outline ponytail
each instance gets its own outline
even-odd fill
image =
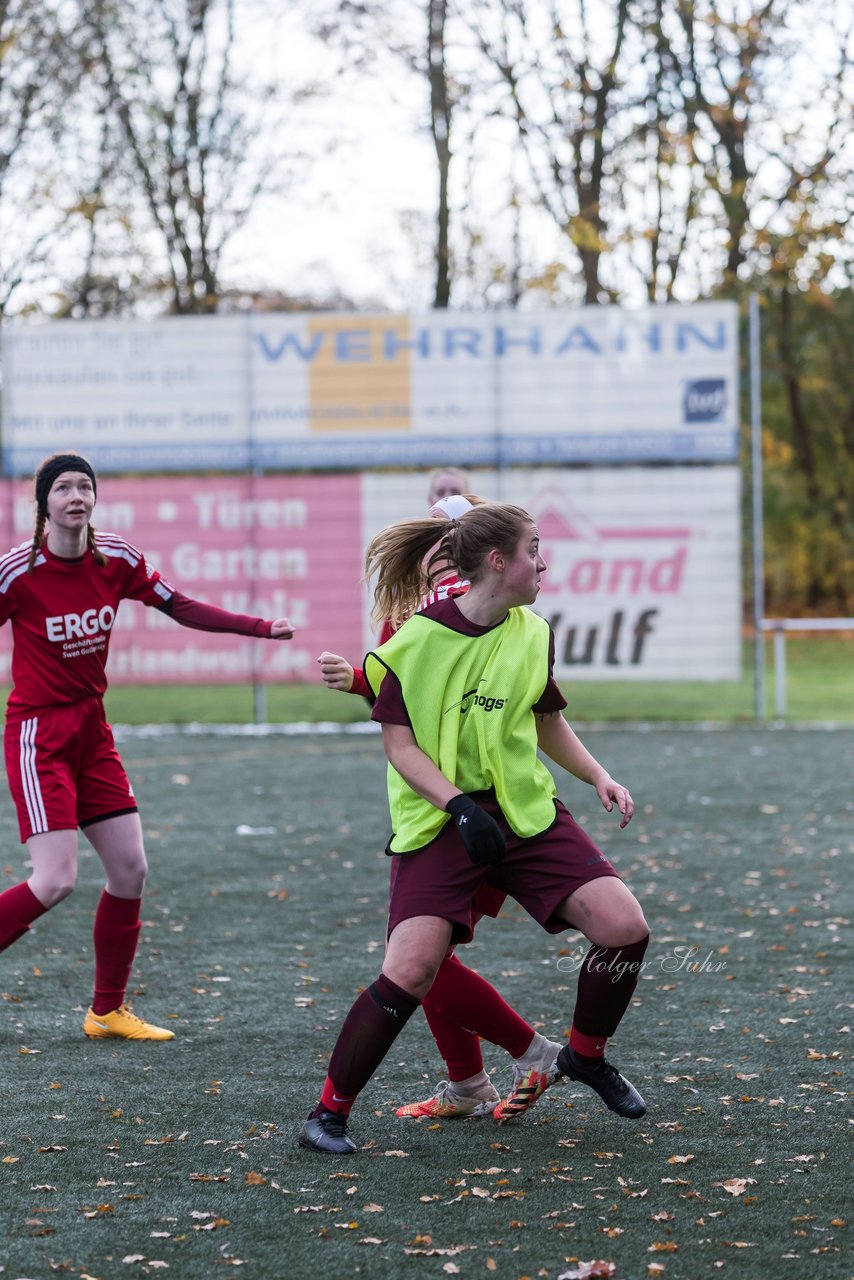
[[[101,567],[107,565],[107,559],[96,543],[95,530],[90,523],[87,530],[87,542],[88,548],[91,552],[96,563]]]
[[[371,619],[373,625],[386,618],[396,627],[418,609],[425,594],[433,589],[436,581],[451,564],[463,578],[477,582],[490,549],[496,549],[509,556],[513,554],[526,527],[532,523],[530,515],[522,508],[509,504],[482,502],[458,518],[444,522],[437,542],[437,523],[435,519],[405,521],[385,528],[373,538],[366,551],[364,581],[377,575]]]
[[[365,553],[364,582],[377,575],[371,619],[373,626],[386,619],[397,629],[418,608],[425,592],[424,558],[437,542],[437,520],[429,518],[404,521],[381,530],[371,541]]]

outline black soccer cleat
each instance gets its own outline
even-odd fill
[[[597,1092],[610,1110],[627,1118],[638,1119],[646,1113],[645,1101],[638,1091],[613,1065],[603,1058],[594,1064],[580,1061],[573,1052],[570,1046],[566,1044],[557,1057],[556,1068],[566,1077],[587,1085]]]
[[[341,1113],[323,1110],[318,1115],[311,1114],[301,1127],[298,1140],[300,1146],[327,1154],[342,1155],[356,1153],[357,1147],[347,1133],[347,1117]]]

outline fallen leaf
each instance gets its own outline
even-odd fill
[[[735,1177],[722,1181],[714,1182],[712,1185],[721,1187],[734,1197],[743,1194],[747,1186],[756,1184],[756,1180],[751,1178],[740,1178]]]
[[[605,1280],[615,1274],[616,1267],[614,1263],[604,1260],[592,1260],[590,1261],[580,1261],[571,1270],[561,1273],[556,1280]]]

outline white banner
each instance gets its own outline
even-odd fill
[[[101,471],[137,470],[371,467],[460,463],[489,466],[569,462],[734,461],[738,444],[737,307],[726,302],[651,307],[634,312],[606,306],[532,313],[435,311],[420,315],[310,314],[166,319],[154,322],[69,321],[43,325],[6,324],[3,329],[4,461],[7,474],[29,473],[45,454],[68,447],[86,452]]]
[[[741,611],[740,474],[737,467],[693,468],[638,468],[522,469],[501,473],[478,471],[471,473],[472,490],[482,497],[517,503],[529,511],[537,523],[547,567],[536,608],[554,627],[556,646],[556,674],[560,680],[737,680],[741,671]],[[386,523],[422,514],[426,508],[427,477],[365,475],[363,482],[363,542]]]

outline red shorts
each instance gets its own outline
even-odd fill
[[[452,923],[452,945],[472,940],[472,905],[486,880],[492,889],[512,896],[548,933],[560,933],[569,927],[556,913],[564,900],[593,879],[619,875],[561,802],[555,800],[556,819],[547,830],[531,838],[516,837],[495,805],[483,804],[499,822],[507,843],[506,859],[497,867],[483,867],[472,863],[452,821],[422,850],[394,858],[390,898],[388,934],[402,921],[417,916],[436,916]]]
[[[109,816],[137,811],[134,794],[115,746],[101,697],[89,697],[78,702],[39,709],[37,713],[20,720],[7,721],[4,740],[5,762],[11,794],[17,810],[21,841],[26,843],[30,836],[56,830],[82,827]]]

